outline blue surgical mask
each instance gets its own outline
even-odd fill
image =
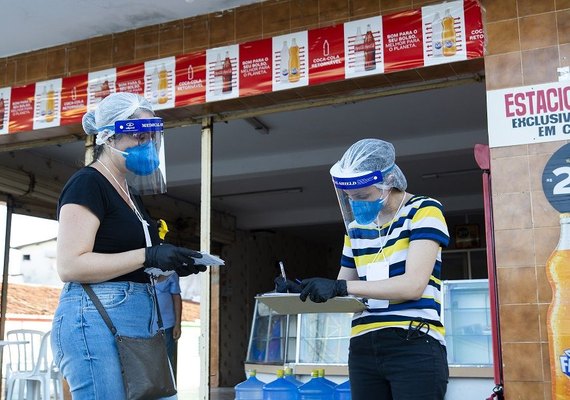
[[[160,163],[159,156],[155,145],[152,141],[148,141],[139,145],[127,148],[124,152],[121,152],[126,159],[126,168],[130,171],[137,175],[144,176],[149,175],[157,169]]]
[[[373,222],[377,217],[383,208],[385,204],[385,199],[380,199],[372,201],[368,201],[356,200],[349,199],[350,204],[355,218],[357,223],[363,225],[367,225]]]

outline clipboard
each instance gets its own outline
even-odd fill
[[[281,293],[272,292],[255,296],[256,299],[267,306],[278,314],[284,315],[289,314],[312,313],[352,313],[361,312],[367,308],[361,299],[353,296],[335,297],[323,303],[318,303],[312,302],[309,298],[304,302],[300,300],[298,293]]]

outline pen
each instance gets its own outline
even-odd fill
[[[285,284],[287,283],[287,280],[284,267],[283,262],[280,261],[279,264],[280,269],[281,273],[282,278],[283,277]],[[289,292],[287,288],[287,293]]]

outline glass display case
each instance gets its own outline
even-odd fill
[[[352,313],[315,313],[279,315],[260,302],[256,302],[247,356],[245,364],[290,365],[347,365]],[[475,280],[443,281],[444,298],[443,311],[449,362],[450,366],[469,367],[487,367],[493,365],[488,284],[486,279]]]
[[[491,366],[493,362],[491,328],[488,281],[484,279],[472,280],[444,281],[443,287],[444,293],[444,324],[446,328],[446,337],[449,366]]]

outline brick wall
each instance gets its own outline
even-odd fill
[[[524,145],[491,149],[491,165],[496,248],[505,387],[506,398],[513,400],[519,399],[546,400],[551,398],[546,314],[551,298],[551,290],[546,278],[545,269],[546,260],[556,246],[560,230],[557,211],[547,202],[542,190],[541,177],[545,164],[555,150],[564,145],[566,141],[532,145]],[[570,0],[487,0],[482,3],[486,8],[485,23],[488,41],[485,65],[487,90],[554,82],[558,80],[557,67],[570,65]]]

